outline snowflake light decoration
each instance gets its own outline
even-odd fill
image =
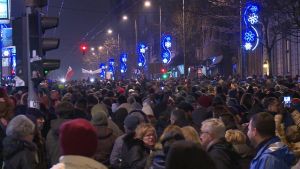
[[[257,15],[254,13],[253,13],[248,16],[248,20],[252,25],[258,23],[258,15]]]
[[[255,34],[251,31],[247,31],[249,32],[246,32],[244,36],[244,40],[247,42],[253,42],[255,39]]]
[[[250,9],[251,12],[253,13],[257,13],[258,11],[258,7],[256,5],[252,5]]]
[[[251,50],[252,46],[251,43],[245,43],[244,47],[245,47],[246,50]]]

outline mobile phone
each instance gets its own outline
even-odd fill
[[[291,97],[289,96],[285,96],[284,99],[284,107],[290,107],[291,105]]]

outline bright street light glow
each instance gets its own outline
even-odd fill
[[[102,50],[103,48],[103,46],[99,46],[98,49],[98,50]]]
[[[113,30],[112,32],[112,29],[108,29],[107,33],[110,34],[112,34]]]
[[[122,19],[125,21],[128,20],[128,16],[127,15],[123,15]]]
[[[151,6],[151,2],[148,0],[146,0],[144,3],[145,8],[146,7],[150,7]]]
[[[94,51],[96,49],[93,47],[91,47],[91,51]]]
[[[92,83],[96,80],[93,78],[91,78],[90,81]]]
[[[66,79],[65,78],[61,78],[60,81],[61,83],[65,83],[66,81]]]

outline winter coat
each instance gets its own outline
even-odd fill
[[[295,157],[293,153],[289,150],[287,146],[282,143],[278,137],[273,137],[259,149],[256,155],[251,162],[250,169],[290,169],[293,164],[295,161]]]
[[[150,150],[146,147],[144,145],[143,141],[134,138],[134,133],[130,134],[127,134],[124,138],[124,143],[122,147],[122,151],[121,156],[122,161],[121,168],[124,169],[144,169],[148,157],[150,153]]]
[[[37,152],[36,154],[37,149],[34,143],[30,142],[24,141],[10,137],[6,137],[3,141],[3,153],[4,165],[3,169],[36,169],[38,161],[37,154]]]
[[[107,169],[107,167],[100,163],[90,158],[82,156],[69,155],[67,156],[62,156],[59,161],[60,161],[59,163],[51,167],[53,168],[50,169]]]
[[[98,137],[98,144],[96,153],[94,157],[95,160],[100,162],[104,164],[105,165],[109,165],[109,160],[112,149],[117,136],[113,134],[113,130],[105,126],[94,126],[96,129]]]
[[[60,151],[59,142],[59,128],[61,125],[63,123],[69,120],[65,119],[56,119],[51,121],[51,128],[48,133],[47,135],[46,142],[46,148],[49,160],[48,158],[48,160],[50,164],[50,166],[54,165],[54,164],[58,163],[60,155],[61,155]]]
[[[230,143],[226,142],[225,138],[222,138],[208,148],[207,151],[209,155],[212,159],[215,164],[217,169],[239,169],[241,168],[239,162],[240,158],[238,154],[235,152],[233,147]]]
[[[124,140],[122,139],[128,134],[126,134],[119,136],[115,141],[114,146],[113,144],[113,148],[110,155],[110,165],[114,168],[118,168],[120,166],[120,162],[123,144],[124,144]]]

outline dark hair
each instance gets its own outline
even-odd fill
[[[251,119],[251,124],[253,128],[256,128],[257,132],[262,136],[264,137],[275,136],[275,121],[273,116],[269,113],[265,112],[260,112],[262,113],[255,114]]]
[[[166,169],[193,169],[197,168],[206,169],[215,169],[215,166],[212,160],[206,152],[202,149],[200,144],[192,143],[194,142],[184,141],[175,141],[177,142],[173,143],[170,149],[166,159]]]
[[[55,107],[55,112],[60,118],[65,119],[69,119],[71,118],[74,111],[74,109],[73,105],[69,102],[64,101],[60,103]]]
[[[179,132],[175,131],[171,131],[166,133],[165,133],[164,137],[161,139],[161,143],[163,147],[163,150],[164,154],[168,154],[170,148],[172,144],[176,142],[177,141],[181,140],[185,140],[185,138],[183,134]]]
[[[275,97],[268,97],[264,99],[263,100],[263,106],[266,110],[269,106],[269,105],[273,104],[277,101],[279,100]]]
[[[82,97],[80,98],[76,101],[75,106],[80,109],[86,110],[87,106],[87,100],[84,98]]]

